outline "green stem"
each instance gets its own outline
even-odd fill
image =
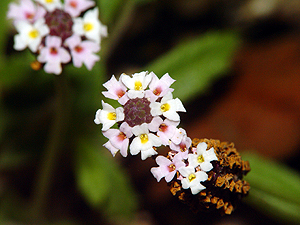
[[[40,167],[37,172],[37,176],[36,185],[33,190],[33,194],[32,209],[33,217],[36,221],[42,219],[51,187],[51,183],[53,180],[53,175],[56,165],[57,160],[61,154],[62,148],[61,148],[63,139],[67,129],[67,123],[69,104],[67,82],[66,78],[66,74],[55,77],[55,101],[55,111],[53,121],[49,131],[49,134],[45,149],[41,161]]]

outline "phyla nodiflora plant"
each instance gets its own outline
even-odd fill
[[[191,139],[183,128],[178,127],[180,120],[179,112],[186,111],[180,99],[173,97],[171,85],[175,82],[168,73],[159,78],[152,72],[142,72],[131,75],[121,74],[119,81],[113,75],[110,80],[103,84],[107,91],[102,92],[106,98],[117,100],[121,106],[116,108],[102,101],[102,109],[97,110],[94,122],[102,125],[103,135],[109,139],[104,145],[114,156],[119,152],[123,157],[127,157],[129,151],[132,156],[141,153],[141,159],[144,160],[149,157],[155,157],[158,167],[151,168],[151,172],[158,182],[163,178],[169,185],[172,194],[191,207],[194,211],[218,209],[222,214],[231,214],[240,199],[248,194],[250,187],[249,183],[241,179],[250,171],[249,161],[243,161],[232,143],[209,139]],[[171,148],[166,156],[158,155],[158,147],[163,146]]]

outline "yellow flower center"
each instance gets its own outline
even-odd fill
[[[198,156],[197,161],[198,159],[198,163],[203,163],[204,162],[204,158],[203,155],[199,155],[201,156]]]
[[[94,27],[92,23],[86,23],[83,25],[83,29],[86,31],[91,31],[93,28]]]
[[[29,37],[33,39],[37,38],[39,35],[39,31],[36,29],[34,29],[29,32]]]
[[[170,105],[168,103],[164,103],[166,104],[161,105],[161,111],[164,112],[168,111],[170,109]]]
[[[116,113],[115,112],[111,112],[107,114],[107,118],[110,120],[116,120]]]
[[[196,175],[194,174],[190,174],[188,177],[189,181],[192,182],[196,177]]]
[[[134,84],[134,89],[138,91],[144,90],[143,89],[141,81],[136,81]]]
[[[148,135],[146,134],[141,134],[140,137],[142,145],[143,144],[147,143],[148,141]]]
[[[53,3],[53,0],[45,0],[46,3]]]

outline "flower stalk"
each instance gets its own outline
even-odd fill
[[[70,106],[68,87],[66,76],[56,76],[54,80],[55,92],[55,100],[53,120],[50,128],[48,138],[46,142],[45,147],[39,167],[37,170],[37,178],[33,189],[32,196],[32,216],[37,220],[41,218],[38,218],[42,215],[47,203],[47,199],[50,191],[54,173],[57,164],[56,164],[63,150],[62,146],[68,126],[68,120],[69,116]]]

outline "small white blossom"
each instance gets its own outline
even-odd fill
[[[154,116],[162,115],[171,120],[176,121],[180,121],[180,117],[177,112],[184,112],[186,111],[182,103],[178,98],[174,99],[173,100],[173,96],[171,92],[168,92],[161,100],[161,102],[151,102],[150,106],[151,108],[151,114]]]
[[[185,190],[186,189],[190,188],[193,195],[197,194],[201,191],[207,188],[200,183],[201,182],[205,181],[208,179],[208,175],[204,172],[203,171],[199,171],[195,172],[195,170],[193,167],[189,166],[185,167],[182,167],[178,169],[181,174],[184,178],[181,180],[182,186]]]
[[[162,145],[160,138],[155,135],[151,133],[149,133],[148,124],[144,123],[142,125],[138,125],[132,128],[132,133],[137,137],[135,137],[130,145],[130,153],[133,155],[137,155],[140,151],[142,160],[144,160],[149,157],[158,153],[153,149],[153,146],[158,147]]]
[[[214,151],[214,148],[210,148],[209,150],[205,150],[207,149],[207,144],[204,142],[197,144],[197,149],[196,153],[198,154],[189,154],[188,157],[189,165],[195,168],[198,166],[200,166],[201,170],[206,171],[206,172],[211,170],[213,167],[213,166],[210,162],[214,160],[218,160],[218,159]]]
[[[62,4],[60,0],[34,0],[44,6],[47,10],[47,11],[51,12],[55,10],[56,9],[60,9],[62,8]]]
[[[74,18],[74,24],[72,28],[72,29],[74,33],[79,35],[80,36],[84,36],[89,39],[94,41],[99,44],[101,41],[101,37],[106,37],[107,35],[107,27],[104,25],[102,25],[98,18],[99,11],[97,7],[93,9],[89,10],[84,14],[83,18]]]
[[[124,115],[123,111],[124,111],[122,107],[119,107],[115,109],[110,105],[109,104],[102,101],[102,105],[103,109],[101,110],[100,108],[96,113],[95,120],[93,121],[97,124],[103,123],[102,131],[106,131],[107,130],[115,124],[116,122],[121,121],[124,119]]]
[[[14,36],[14,48],[17,50],[24,50],[28,45],[29,49],[33,52],[37,51],[43,37],[49,33],[49,29],[45,22],[44,18],[40,18],[33,24],[27,21],[23,20],[17,21],[15,25],[17,30],[20,33]]]
[[[145,89],[146,89],[152,78],[152,76],[151,74],[147,74],[147,72],[139,72],[141,73],[136,73],[131,76],[133,77],[127,76],[129,75],[123,74],[121,75],[120,79],[125,86],[129,88],[128,95],[128,97],[132,99],[135,98],[143,98],[144,96]]]

